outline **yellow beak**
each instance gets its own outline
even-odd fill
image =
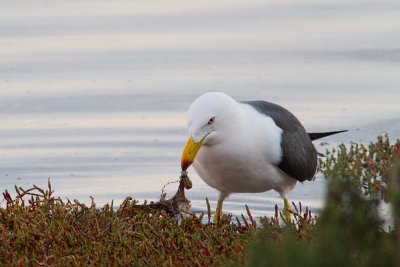
[[[183,171],[186,171],[188,167],[192,164],[195,158],[197,153],[201,147],[203,142],[204,138],[200,141],[196,143],[194,141],[192,137],[191,136],[188,140],[186,145],[183,151],[181,161],[181,167]]]

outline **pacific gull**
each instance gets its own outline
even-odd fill
[[[187,117],[188,123],[189,138],[182,154],[181,165],[182,171],[186,171],[192,163],[199,176],[210,186],[218,190],[219,196],[214,221],[222,216],[222,203],[232,193],[254,193],[267,191],[273,189],[278,192],[284,200],[284,215],[290,219],[290,205],[286,195],[295,187],[297,181],[313,180],[317,167],[317,152],[311,141],[344,131],[313,133],[307,133],[303,126],[293,114],[284,108],[276,104],[264,101],[236,101],[231,97],[221,92],[209,92],[197,98],[190,106]]]

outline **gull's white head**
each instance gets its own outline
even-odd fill
[[[182,170],[186,170],[193,162],[198,151],[202,145],[212,145],[221,142],[232,124],[232,121],[234,112],[232,112],[236,107],[236,101],[226,94],[217,92],[209,92],[197,98],[191,105],[188,111],[188,123],[189,139],[183,151],[181,163]]]

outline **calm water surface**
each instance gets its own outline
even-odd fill
[[[396,1],[338,1],[331,3],[316,1],[261,1],[228,1],[192,3],[185,1],[118,2],[102,1],[95,2],[43,1],[20,3],[1,1],[0,34],[0,190],[12,189],[15,184],[27,187],[33,184],[45,185],[49,176],[58,195],[89,202],[89,195],[101,203],[122,201],[128,195],[140,200],[156,200],[164,184],[177,179],[180,167],[180,154],[186,140],[185,113],[191,102],[199,95],[208,91],[223,91],[240,100],[263,99],[278,103],[290,109],[312,131],[350,129],[350,133],[325,140],[332,145],[342,142],[359,141],[367,142],[382,131],[388,131],[393,138],[400,136],[400,87],[400,3]],[[255,215],[270,215],[276,202],[283,206],[276,192],[257,194],[235,194],[226,201],[225,210],[237,214],[244,212],[244,203],[248,204]],[[318,176],[315,181],[298,184],[288,197],[309,206],[315,211],[323,204],[324,179]],[[194,211],[205,211],[205,196],[215,205],[217,193],[202,182],[192,169],[193,189],[188,192]],[[176,185],[169,185],[168,192],[173,193]],[[325,148],[316,143],[318,149],[323,152]]]

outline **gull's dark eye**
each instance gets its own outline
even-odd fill
[[[210,125],[214,123],[215,119],[215,117],[211,117],[208,122],[208,125]]]

